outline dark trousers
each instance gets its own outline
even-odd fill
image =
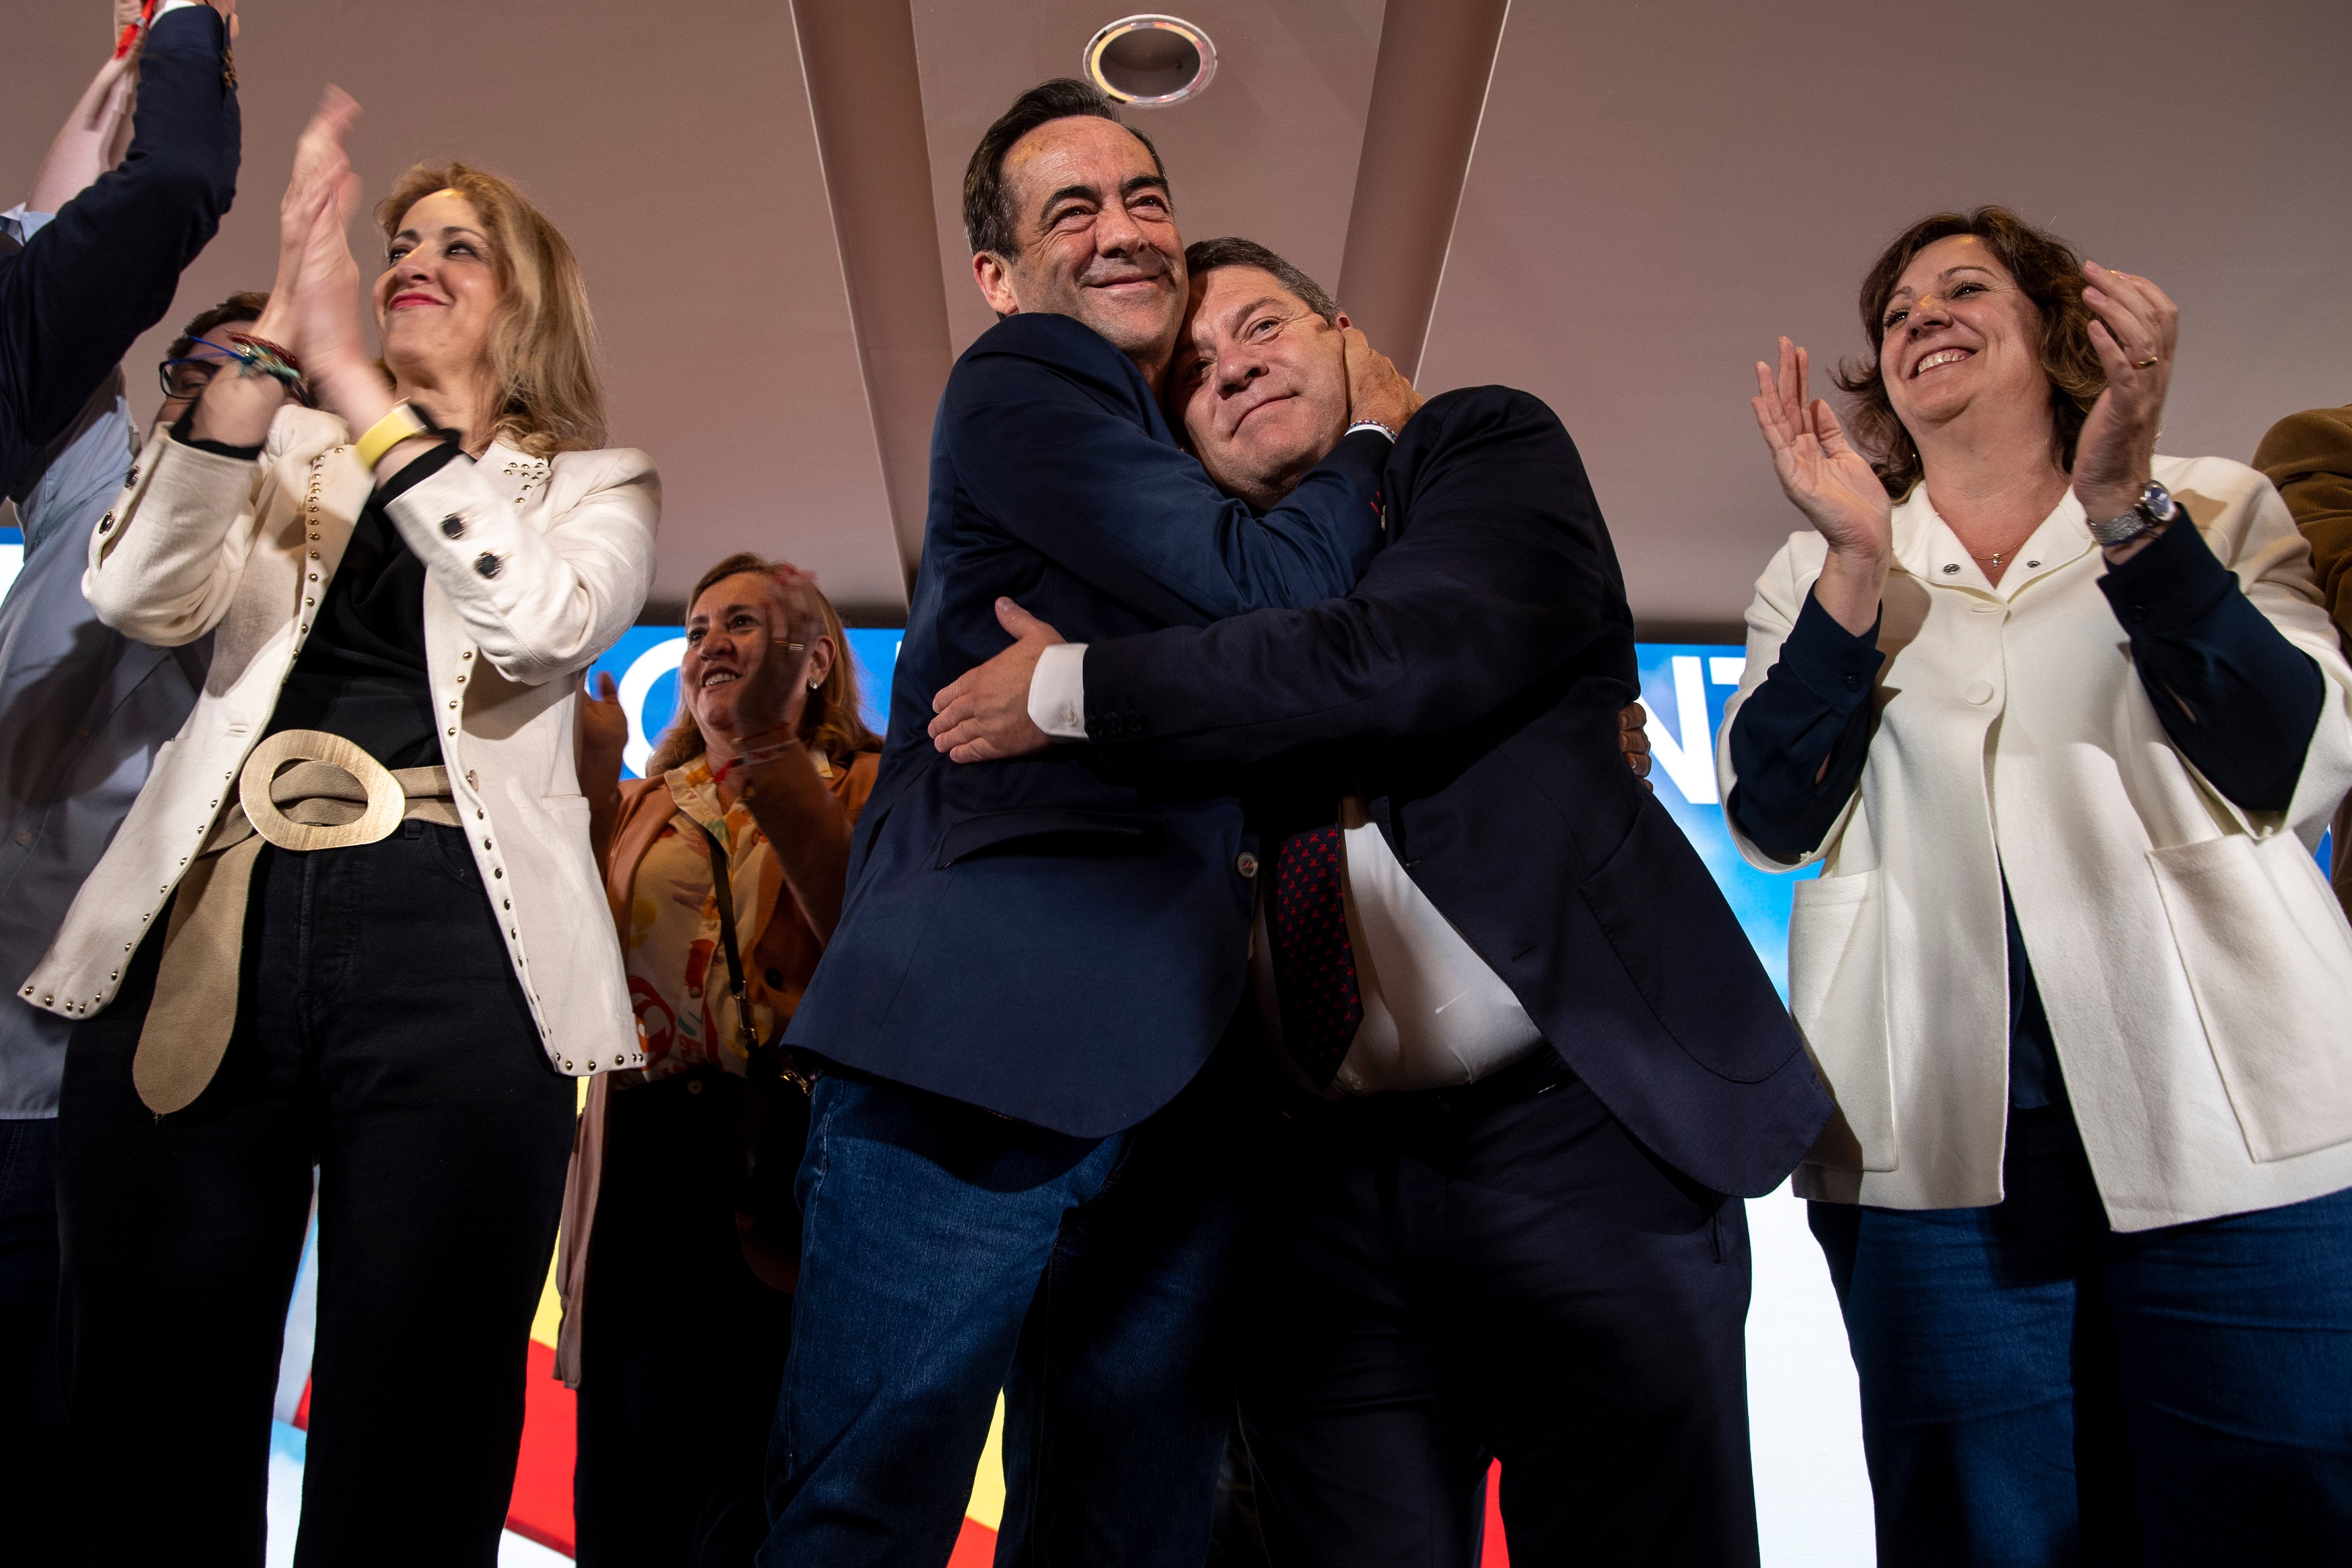
[[[1182,1096],[1136,1129],[1098,1141],[1067,1137],[907,1088],[830,1073],[818,1080],[799,1186],[805,1226],[792,1352],[768,1465],[772,1531],[758,1561],[768,1568],[940,1568],[956,1540],[1000,1386],[1006,1395],[1005,1506],[995,1561],[1005,1567],[1199,1568],[1206,1554],[1217,1474],[1233,1405],[1222,1336],[1237,1235],[1239,1187],[1231,1108],[1215,1062]]]
[[[553,1244],[574,1112],[575,1085],[549,1068],[460,830],[410,822],[376,845],[303,854],[264,848],[254,872],[235,1033],[216,1078],[190,1107],[159,1119],[137,1099],[131,1065],[154,984],[160,942],[144,942],[115,1005],[77,1028],[67,1056],[60,1118],[59,1185],[69,1432],[67,1448],[69,1561],[84,1564],[260,1564],[271,1406],[286,1312],[318,1172],[319,1300],[298,1565],[492,1568],[509,1497],[521,1426],[528,1331]]]
[[[747,1568],[767,1531],[761,1468],[790,1340],[793,1298],[761,1284],[744,1260],[734,1219],[743,1079],[708,1070],[613,1092],[584,1300],[574,1501],[582,1568]]]
[[[1240,1331],[1246,1342],[1242,1403],[1269,1552],[1277,1568],[1465,1568],[1478,1562],[1486,1468],[1502,1461],[1501,1509],[1515,1564],[1677,1564],[1719,1568],[1758,1561],[1746,1399],[1744,1331],[1750,1270],[1743,1205],[1691,1184],[1643,1151],[1549,1048],[1477,1085],[1333,1105],[1293,1094],[1271,1138]]]
[[[58,1257],[56,1182],[57,1122],[53,1118],[0,1121],[0,1536],[5,1536],[7,1561],[23,1568],[47,1568],[58,1561],[62,1452],[66,1420],[58,1349]]]
[[[1810,1215],[1839,1294],[1857,1368],[1881,1562],[1906,1565],[2183,1564],[2324,1563],[2352,1558],[2352,1192],[2193,1225],[2122,1235],[2109,1229],[2069,1108],[2011,1111],[2000,1205],[1968,1209],[1901,1211],[1815,1203]]]

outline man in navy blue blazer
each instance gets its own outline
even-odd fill
[[[1256,859],[1234,797],[1115,775],[1082,747],[987,770],[959,769],[932,749],[925,729],[937,687],[1003,645],[994,605],[1016,595],[1091,637],[1111,637],[1344,594],[1381,541],[1380,472],[1411,390],[1358,336],[1328,342],[1329,363],[1360,421],[1276,508],[1255,509],[1222,493],[1170,432],[1157,394],[1185,300],[1181,243],[1159,156],[1094,88],[1061,80],[1027,92],[983,137],[966,174],[965,217],[978,285],[1001,318],[955,364],[935,426],[927,529],[879,775],[854,839],[844,912],[786,1037],[796,1054],[822,1064],[798,1184],[805,1231],[792,1352],[769,1459],[771,1531],[761,1563],[938,1565],[952,1549],[999,1388],[1006,1390],[1004,1559],[1198,1566],[1231,1406],[1214,1342],[1236,1233],[1239,1176],[1212,1057],[1240,1001]]]
[[[1078,741],[1114,778],[1190,773],[1244,781],[1269,868],[1254,963],[1281,1113],[1258,1179],[1242,1404],[1270,1548],[1279,1565],[1475,1564],[1484,1475],[1496,1457],[1515,1559],[1719,1566],[1757,1561],[1743,1354],[1749,1268],[1740,1197],[1775,1188],[1821,1132],[1831,1108],[1780,1000],[1699,857],[1620,760],[1620,709],[1636,694],[1632,620],[1608,532],[1573,444],[1549,408],[1528,395],[1489,385],[1438,395],[1417,412],[1385,464],[1391,541],[1349,595],[1326,603],[1083,643],[1015,607],[1003,615],[1015,645],[938,694],[934,744],[962,760],[1049,755],[1052,738]],[[1191,304],[1169,391],[1204,465],[1233,493],[1272,506],[1329,446],[1344,416],[1322,345],[1347,320],[1312,279],[1259,245],[1218,239],[1191,248]]]
[[[233,196],[241,143],[222,12],[186,5],[159,11],[138,53],[101,66],[45,157],[25,203],[0,216],[0,488],[16,505],[26,566],[0,606],[0,938],[5,989],[13,993],[47,947],[74,892],[136,795],[152,750],[177,731],[203,679],[202,651],[143,648],[100,626],[79,592],[88,538],[132,467],[134,447],[117,362],[172,302],[182,270],[207,243]],[[10,997],[0,1018],[0,1469],[20,1502],[7,1511],[8,1561],[30,1568],[60,1562],[66,1405],[58,1342],[59,1244],[56,1203],[57,1105],[68,1022]],[[119,138],[134,79],[137,89],[127,156]]]
[[[12,495],[39,470],[44,448],[66,431],[135,339],[169,310],[182,271],[208,243],[233,198],[240,152],[239,116],[227,47],[234,0],[213,5],[165,0],[141,46],[133,134],[125,160],[47,216],[33,209],[22,246],[0,242],[0,489]],[[83,128],[70,121],[58,138],[61,146]],[[93,106],[87,97],[78,121]]]

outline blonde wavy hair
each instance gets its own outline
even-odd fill
[[[501,403],[493,436],[532,456],[545,458],[563,451],[597,449],[606,444],[607,428],[604,396],[596,365],[596,333],[583,279],[573,251],[558,228],[507,179],[460,162],[415,164],[401,176],[374,214],[387,243],[396,235],[406,214],[420,199],[441,190],[453,190],[470,201],[486,229],[502,296],[489,342],[491,362],[501,386]]]
[[[713,584],[740,574],[774,576],[783,573],[797,575],[820,613],[835,655],[827,676],[803,706],[799,735],[803,743],[838,761],[860,752],[878,750],[883,742],[862,720],[858,681],[841,618],[831,602],[807,575],[790,564],[750,552],[738,552],[718,563],[702,575],[687,601],[688,612]],[[682,694],[677,716],[649,758],[644,776],[655,778],[707,752],[707,741]]]

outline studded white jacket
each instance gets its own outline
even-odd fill
[[[643,1062],[574,767],[574,678],[634,622],[652,582],[660,484],[647,456],[632,448],[568,452],[542,460],[495,443],[479,461],[455,461],[394,499],[385,511],[426,568],[425,629],[429,681],[455,802],[551,1062],[575,1077]],[[79,1018],[111,1002],[131,953],[167,908],[177,881],[228,804],[247,754],[263,733],[373,485],[339,419],[292,405],[276,416],[258,463],[207,453],[159,435],[141,456],[115,510],[93,533],[83,591],[102,622],[143,643],[173,647],[215,633],[209,679],[184,728],[159,750],[145,786],[20,995],[37,1006]]]

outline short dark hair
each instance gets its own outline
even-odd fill
[[[1328,323],[1335,324],[1339,309],[1328,292],[1300,268],[1262,245],[1244,238],[1227,237],[1196,242],[1186,248],[1185,258],[1188,276],[1196,279],[1213,270],[1229,267],[1249,267],[1273,274],[1284,288]]]
[[[195,345],[194,340],[205,337],[225,323],[230,321],[258,321],[268,305],[269,295],[264,291],[239,291],[191,319],[166,350],[166,359],[188,358]]]
[[[1835,383],[1855,399],[1851,416],[1856,446],[1869,458],[1886,492],[1899,500],[1921,479],[1924,468],[1917,447],[1894,411],[1881,369],[1879,352],[1887,301],[1918,252],[1943,238],[1964,236],[1981,238],[2038,310],[2042,320],[2041,364],[2048,381],[2053,431],[2053,459],[2070,472],[2085,416],[2107,384],[2088,331],[2092,315],[2083,298],[2084,283],[2080,258],[2066,243],[2000,205],[1983,205],[1968,213],[1937,213],[1914,223],[1885,248],[1862,284],[1859,305],[1870,357],[1840,364]]]
[[[1048,80],[1025,91],[985,132],[968,163],[963,186],[963,223],[972,253],[990,252],[1008,258],[1018,252],[1017,215],[1013,209],[1003,178],[1003,163],[1013,146],[1032,131],[1059,119],[1092,117],[1123,126],[1145,147],[1164,181],[1165,168],[1150,137],[1120,120],[1117,104],[1097,87],[1081,79],[1064,78]]]

